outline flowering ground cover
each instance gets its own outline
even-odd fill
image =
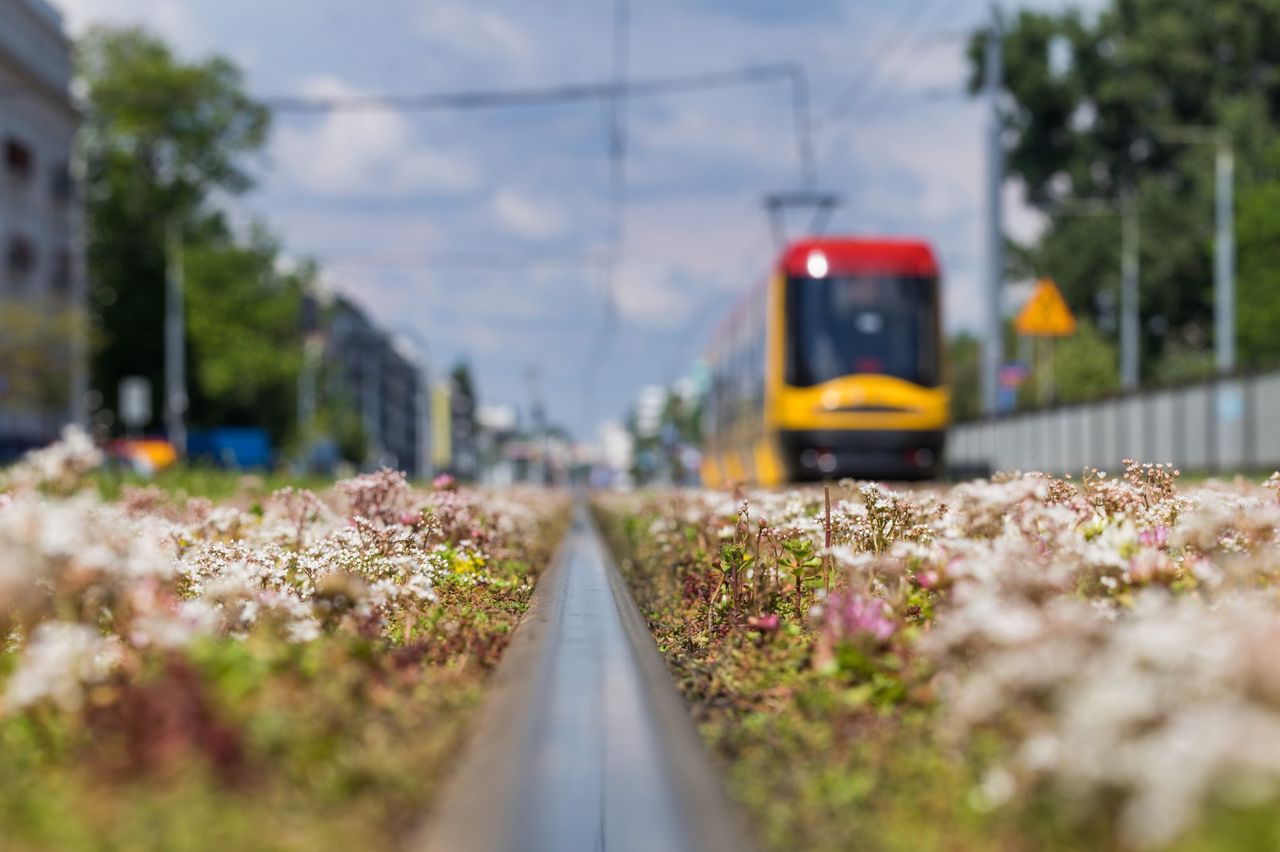
[[[1176,470],[1131,464],[1119,478],[1091,472],[1076,481],[1026,473],[948,487],[896,491],[863,482],[789,491],[601,496],[594,506],[644,614],[739,802],[769,849],[1112,849],[1247,850],[1280,848],[1280,500],[1280,475],[1259,486],[1240,481],[1179,487]]]
[[[321,493],[288,487],[226,503],[149,488],[126,487],[118,499],[104,500],[91,484],[98,453],[75,435],[0,475],[0,849],[390,849],[421,821],[450,766],[495,665],[568,518],[567,501],[555,496],[512,493],[500,497],[441,484],[429,491],[415,490],[391,470],[357,477]]]

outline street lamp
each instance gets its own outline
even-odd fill
[[[1219,128],[1200,126],[1173,126],[1154,129],[1156,136],[1175,143],[1213,145],[1215,149],[1215,180],[1216,184],[1215,215],[1214,301],[1215,359],[1218,372],[1226,374],[1236,367],[1235,250],[1234,227],[1234,151],[1228,134]]]

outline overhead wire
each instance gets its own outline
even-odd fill
[[[588,421],[595,416],[600,369],[614,336],[618,321],[617,300],[617,286],[626,246],[626,154],[627,150],[626,107],[631,90],[629,83],[630,7],[629,0],[613,0],[613,47],[612,94],[607,102],[609,119],[608,138],[610,233],[610,252],[602,270],[602,311],[597,332],[592,341],[583,376],[583,402]]]
[[[580,269],[584,267],[603,268],[611,261],[607,253],[564,253],[459,251],[455,252],[428,252],[385,250],[363,250],[348,252],[327,249],[294,251],[298,256],[315,258],[330,266],[349,268],[378,268],[383,269],[408,268],[448,270],[535,269]]]
[[[588,101],[620,104],[636,99],[647,99],[786,81],[790,84],[798,165],[802,175],[814,173],[812,124],[808,117],[808,81],[803,67],[795,62],[776,62],[726,69],[632,80],[623,75],[618,79],[537,87],[416,93],[324,96],[268,95],[251,97],[250,101],[267,107],[275,113],[296,115],[390,111],[404,113],[461,111],[553,106]],[[135,92],[111,98],[112,103],[172,108],[175,98],[153,92]],[[24,93],[0,86],[0,95],[20,96]],[[624,115],[621,105],[615,114],[619,122]],[[624,30],[630,26],[624,23],[619,29]],[[621,19],[629,22],[629,14]]]
[[[388,94],[310,97],[306,96],[261,96],[254,100],[278,112],[291,113],[315,113],[381,111],[415,112],[474,110],[545,106],[595,100],[650,98],[722,88],[729,88],[794,77],[797,67],[795,63],[783,62],[751,65],[742,68],[661,76],[631,81],[617,80],[562,84],[550,86],[395,95]]]
[[[853,75],[850,83],[836,99],[828,111],[828,115],[823,124],[841,120],[850,112],[872,76],[877,73],[888,51],[907,34],[907,27],[916,16],[926,5],[935,0],[913,0],[903,9],[903,13],[888,30],[886,37],[881,39],[869,50]]]
[[[910,32],[898,32],[895,38],[881,43],[886,46],[896,41],[899,49],[896,55],[890,55],[883,64],[876,63],[876,72],[867,84],[855,92],[852,85],[841,99],[843,103],[834,108],[828,126],[843,125],[841,132],[832,138],[826,149],[824,159],[830,160],[847,146],[852,136],[855,119],[867,119],[883,111],[892,96],[892,85],[904,83],[912,68],[902,64],[904,59],[909,61],[932,43],[937,44],[940,34],[950,33],[950,25],[967,0],[949,0],[935,7],[927,23],[915,30],[915,38],[910,38]],[[932,91],[922,100],[926,102],[941,99]],[[909,11],[924,11],[918,1]]]

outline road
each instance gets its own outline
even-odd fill
[[[750,849],[641,617],[620,578],[584,505],[578,504],[571,531],[551,571],[541,579],[530,610],[521,623],[497,673],[493,693],[458,772],[417,848],[432,850],[571,852],[578,850],[737,850]]]

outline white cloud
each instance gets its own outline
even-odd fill
[[[343,268],[358,266],[366,268],[395,269],[431,252],[447,240],[440,218],[426,213],[397,210],[352,210],[341,204],[316,203],[273,205],[268,200],[254,202],[254,214],[269,218],[274,229],[281,233],[291,251],[301,255],[312,255]]]
[[[440,2],[435,0],[420,5],[412,20],[415,32],[436,46],[446,48],[460,55],[480,59],[510,67],[529,67],[536,58],[535,44],[530,35],[507,17],[495,11],[460,2]]]
[[[185,51],[204,51],[208,48],[203,29],[189,7],[180,0],[52,0],[52,5],[63,13],[69,30],[73,36],[79,36],[93,24],[101,23],[141,25],[175,43]]]
[[[617,282],[616,304],[620,314],[626,321],[650,327],[666,328],[680,326],[689,308],[687,292],[681,292],[672,277],[672,270],[658,265],[647,265],[643,267],[634,264],[624,269]]]
[[[512,190],[501,190],[494,197],[492,204],[493,214],[501,225],[512,235],[531,240],[545,240],[563,233],[566,223],[565,213],[558,205],[548,199],[540,199]]]
[[[621,318],[626,323],[646,329],[676,329],[684,327],[697,313],[722,313],[739,295],[764,278],[776,250],[768,235],[765,217],[752,197],[703,195],[633,204],[627,227],[631,236],[615,296]]]
[[[279,126],[273,146],[273,159],[283,178],[298,188],[313,194],[354,198],[396,198],[431,192],[453,193],[474,189],[480,183],[479,168],[463,153],[430,148],[414,139],[411,126],[403,115],[388,111],[331,113],[310,127]],[[323,75],[306,80],[300,89],[308,97],[351,97],[367,93],[337,78]]]

